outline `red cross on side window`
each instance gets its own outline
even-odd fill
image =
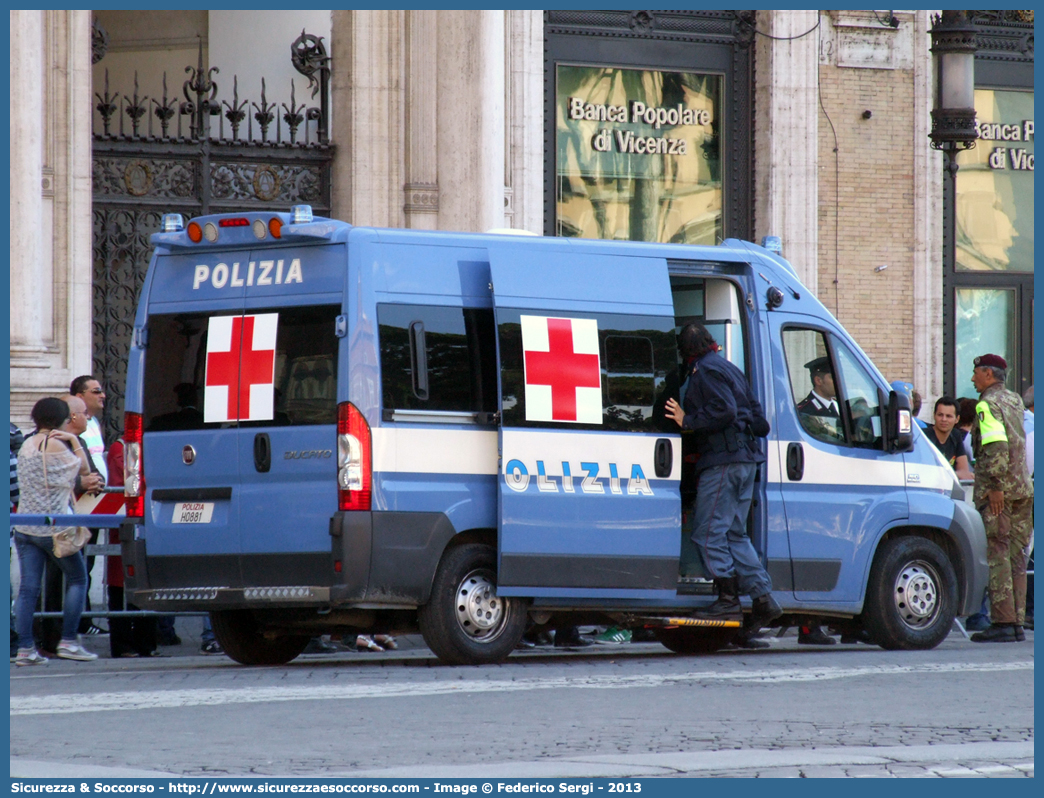
[[[597,353],[597,328],[594,320],[575,320],[563,318],[546,318],[548,352],[527,349],[527,341],[523,341],[526,384],[530,386],[539,385],[551,387],[550,421],[601,421],[601,406],[600,393],[596,402],[597,408],[585,406],[591,402],[578,402],[578,388],[601,389],[599,354],[577,353],[574,348],[574,324],[590,326],[594,333],[594,340]],[[527,416],[537,418],[541,415],[538,409],[536,414],[530,414],[527,410]]]
[[[231,317],[213,317],[210,321],[205,385],[209,388],[227,388],[227,403],[225,408],[216,405],[209,390],[205,398],[205,421],[266,420],[273,418],[271,393],[274,389],[275,342],[279,314],[261,314]],[[254,387],[269,388],[261,407],[252,406],[251,397]],[[225,350],[226,340],[229,348]]]

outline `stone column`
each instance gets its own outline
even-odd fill
[[[402,196],[404,161],[405,91],[403,45],[405,12],[393,10],[349,11],[333,11],[331,39],[333,52],[331,93],[334,119],[338,121],[330,136],[339,149],[333,167],[332,190],[333,216],[356,225],[403,227],[405,223]]]
[[[464,10],[460,11],[439,11],[437,30],[438,46],[437,105],[438,109],[439,229],[479,232],[505,226],[505,12],[500,10]]]
[[[439,200],[437,145],[437,62],[438,44],[434,34],[437,29],[437,10],[412,10],[406,12],[406,154],[404,200],[406,224],[409,228],[436,229],[438,222]]]
[[[64,393],[73,377],[91,371],[92,345],[92,292],[90,90],[90,11],[12,11],[11,16],[11,215],[10,219],[11,309],[11,418],[27,429],[29,408],[42,396]]]
[[[913,43],[914,122],[913,127],[913,177],[914,203],[912,268],[913,272],[913,383],[918,386],[924,400],[924,407],[931,408],[943,391],[943,306],[942,223],[941,216],[944,168],[943,155],[931,148],[928,133],[931,129],[930,113],[933,103],[933,65],[930,50],[930,11],[915,11]]]
[[[11,10],[10,15],[10,108],[9,113],[11,144],[10,181],[10,262],[11,282],[10,305],[11,369],[47,368],[45,337],[49,337],[50,315],[45,306],[50,304],[51,280],[41,279],[41,267],[44,257],[43,232],[43,132],[44,128],[43,75],[44,59],[43,10]],[[17,381],[12,373],[12,389]]]
[[[543,179],[544,136],[543,115],[543,12],[538,10],[511,10],[507,13],[508,74],[507,123],[508,127],[506,177],[507,195],[505,204],[506,226],[543,235],[544,192]]]
[[[789,260],[808,289],[818,295],[818,96],[817,75],[818,57],[816,33],[789,40],[816,27],[818,12],[799,10],[758,11],[757,24],[759,30],[776,38],[756,37],[755,139],[755,238],[759,243],[763,235],[776,235],[782,238],[783,256]]]

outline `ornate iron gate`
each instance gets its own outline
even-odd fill
[[[96,93],[92,156],[93,230],[93,371],[108,392],[102,431],[110,442],[122,433],[127,361],[137,303],[151,254],[150,235],[158,230],[163,213],[181,213],[186,219],[210,213],[251,210],[287,210],[295,203],[311,204],[317,215],[328,215],[330,208],[330,176],[334,149],[328,138],[328,59],[320,37],[303,33],[291,46],[293,66],[308,78],[317,107],[298,103],[292,82],[290,103],[268,103],[262,78],[260,102],[240,100],[237,76],[233,80],[230,99],[218,99],[217,68],[204,69],[201,43],[197,67],[186,67],[189,78],[182,87],[183,101],[167,96],[165,74],[163,99],[138,96],[137,85],[132,96],[110,93],[107,70],[104,91]],[[95,62],[102,57],[95,48]]]

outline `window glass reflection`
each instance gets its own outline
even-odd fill
[[[974,358],[985,353],[998,354],[1008,362],[1006,386],[1014,390],[1017,367],[1017,350],[1015,344],[1015,296],[1013,290],[1001,289],[957,289],[955,306],[956,322],[956,335],[955,382],[958,395],[972,395],[970,380],[974,365]]]

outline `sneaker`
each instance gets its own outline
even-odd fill
[[[57,648],[57,657],[59,658],[80,661],[92,661],[97,659],[98,655],[86,650],[78,641],[72,642],[61,641]]]
[[[203,643],[200,648],[199,653],[205,655],[211,655],[222,654],[224,653],[223,649],[216,640],[210,640]]]
[[[331,654],[339,652],[337,647],[319,637],[311,639],[301,654]]]
[[[89,636],[104,636],[109,634],[109,632],[99,627],[92,623],[87,628],[82,634]]]
[[[374,635],[373,639],[377,644],[381,646],[386,650],[397,650],[398,646],[394,638],[389,635]]]
[[[613,626],[594,638],[595,643],[603,645],[617,645],[630,642],[632,638],[632,634],[630,630]]]
[[[39,654],[35,649],[19,649],[14,660],[16,666],[27,666],[47,664],[48,659]]]
[[[797,643],[804,645],[831,645],[837,642],[834,638],[824,632],[820,626],[812,626],[810,627],[801,627],[799,633]]]

